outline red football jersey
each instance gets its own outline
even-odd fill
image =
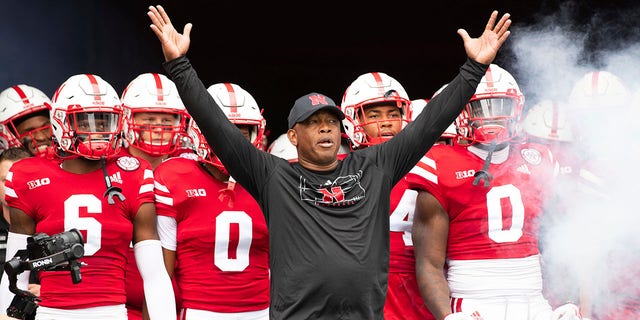
[[[22,159],[13,165],[6,183],[8,192],[6,198],[9,205],[23,211],[36,222],[36,233],[45,233],[51,236],[76,227],[84,237],[84,257],[79,260],[86,264],[80,268],[82,279],[80,283],[74,285],[68,271],[40,271],[42,306],[65,309],[85,308],[126,303],[125,286],[124,282],[127,251],[133,235],[133,219],[142,204],[154,202],[153,174],[148,164],[131,157],[119,157],[108,160],[106,166],[108,178],[113,186],[120,188],[125,199],[121,201],[117,196],[113,196],[114,204],[107,204],[105,176],[102,169],[86,174],[75,174],[61,169],[59,163],[38,157]]]
[[[417,191],[409,189],[406,180],[402,179],[392,189],[390,197],[390,246],[388,290],[384,310],[385,319],[393,320],[397,319],[408,320],[425,320],[434,319],[423,302],[417,283],[415,271],[415,259],[411,232],[413,223],[417,193]]]
[[[415,273],[415,259],[411,234],[417,194],[417,191],[409,189],[406,181],[402,178],[394,187],[391,192],[390,205],[390,265],[389,272],[400,272]]]
[[[508,159],[500,164],[491,164],[488,171],[493,177],[489,187],[484,187],[484,180],[473,186],[474,174],[483,168],[484,160],[470,152],[466,147],[458,146],[435,145],[407,176],[410,188],[428,191],[437,198],[450,217],[450,229],[448,241],[447,258],[456,260],[522,258],[538,254],[538,221],[549,192],[548,184],[556,173],[554,161],[548,149],[542,145],[528,143],[510,146]]]
[[[144,301],[144,284],[136,263],[133,247],[131,246],[127,253],[127,261],[125,282],[127,299],[126,302],[127,311],[129,320],[142,320],[142,308]],[[177,313],[180,308],[180,298],[177,286],[175,282],[175,278],[172,278],[172,282],[176,299]],[[181,149],[176,150],[170,157],[175,156],[179,156],[184,153],[194,153],[189,149]],[[127,148],[121,148],[119,155],[122,156],[127,156],[134,157]],[[139,158],[138,159],[145,163],[146,160]]]
[[[232,204],[220,196],[227,188],[227,184],[214,178],[195,160],[180,157],[167,160],[155,169],[157,214],[175,218],[177,225],[176,251],[178,264],[175,273],[184,308],[190,308],[225,313],[245,312],[265,309],[269,307],[269,242],[266,222],[259,205],[241,185],[235,184]]]

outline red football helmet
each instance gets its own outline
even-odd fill
[[[272,142],[267,151],[269,153],[277,156],[287,160],[291,162],[297,161],[298,158],[296,146],[293,145],[288,138],[287,134],[283,133],[276,139]]]
[[[589,141],[593,144],[605,145],[609,139],[619,139],[620,131],[619,127],[623,124],[623,120],[633,118],[631,114],[633,111],[632,96],[629,90],[621,78],[610,72],[602,70],[594,70],[586,73],[575,83],[569,97],[569,106],[572,116],[572,126],[577,140],[582,142]]]
[[[455,122],[458,131],[458,135],[472,143],[490,143],[494,141],[498,144],[507,142],[521,137],[521,130],[520,125],[525,99],[514,77],[504,69],[492,63],[478,85],[476,91]]]
[[[380,130],[379,121],[374,121],[367,123],[361,123],[359,119],[364,119],[365,107],[382,103],[391,103],[396,105],[402,112],[402,118],[397,120],[402,122],[402,129],[411,119],[411,110],[410,106],[411,102],[405,90],[400,83],[393,78],[386,74],[381,72],[372,72],[363,74],[353,81],[344,93],[341,104],[341,108],[345,115],[343,122],[343,126],[346,134],[351,142],[353,149],[358,149],[361,145],[366,146],[378,144],[387,140],[389,138],[381,137],[375,138],[370,136],[365,132],[364,127],[373,123],[378,123],[378,130]]]
[[[263,139],[262,139],[266,125],[266,121],[262,115],[262,112],[254,98],[245,90],[236,84],[228,83],[217,83],[209,87],[208,91],[218,105],[225,114],[229,120],[237,126],[247,125],[249,129],[249,139],[253,145],[261,150]],[[191,121],[188,127],[188,134],[194,145],[194,149],[200,160],[213,165],[225,172],[224,165],[210,148],[195,121]]]
[[[0,93],[0,151],[12,147],[24,147],[33,155],[44,155],[48,146],[52,145],[52,134],[49,119],[49,115],[51,108],[51,102],[48,96],[38,89],[24,84],[19,84],[6,89]],[[34,127],[26,121],[35,116],[40,116],[41,119],[33,118],[39,123],[33,123]]]
[[[123,104],[125,121],[124,132],[125,141],[131,146],[139,149],[152,156],[159,156],[170,154],[182,146],[182,140],[186,135],[186,127],[190,118],[178,93],[175,84],[164,75],[155,73],[143,73],[130,82],[124,91],[121,98]]]
[[[51,123],[55,139],[60,149],[68,153],[95,160],[105,157],[116,155],[119,151],[121,146],[120,138],[123,125],[123,109],[118,95],[112,86],[99,76],[92,74],[79,74],[70,77],[58,88],[52,100]]]
[[[533,137],[537,139],[541,139],[547,142],[574,142],[573,131],[567,115],[567,105],[558,101],[544,100],[529,109],[523,121],[523,126],[524,130],[529,137]]]

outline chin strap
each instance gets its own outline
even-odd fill
[[[496,147],[496,142],[494,139],[488,149],[488,154],[486,158],[482,169],[478,171],[474,174],[474,178],[473,185],[476,186],[479,184],[480,180],[484,180],[484,187],[490,187],[490,182],[494,177],[488,172],[490,166],[493,153]]]
[[[229,207],[233,207],[235,199],[235,194],[234,190],[236,182],[234,178],[230,175],[229,178],[227,182],[227,188],[226,188],[219,190],[219,197],[218,197],[221,202],[225,202],[225,200],[226,200]]]
[[[126,198],[122,193],[122,189],[118,187],[112,186],[111,181],[108,175],[106,167],[106,157],[102,156],[101,159],[102,169],[107,189],[103,196],[107,197],[108,201],[108,204],[112,205],[115,204],[113,197],[116,196],[120,199],[121,202],[124,202]]]

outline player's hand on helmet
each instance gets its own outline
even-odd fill
[[[498,11],[493,11],[482,35],[477,38],[471,38],[465,29],[458,29],[458,33],[461,37],[464,43],[465,50],[469,58],[483,64],[490,64],[494,59],[499,49],[510,34],[509,27],[511,25],[510,14],[506,13],[497,21]]]
[[[476,311],[472,312],[474,313],[460,312],[452,313],[446,316],[443,320],[483,320],[482,316]]]
[[[161,42],[163,52],[166,61],[172,60],[186,54],[190,45],[190,34],[192,27],[192,23],[187,23],[184,28],[182,35],[174,28],[169,17],[162,6],[158,5],[159,6],[149,6],[149,10],[147,14],[152,22],[151,28]]]
[[[576,320],[583,319],[580,312],[579,307],[574,304],[568,303],[558,307],[558,308],[554,309],[552,315],[551,320]]]

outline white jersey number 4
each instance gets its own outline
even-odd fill
[[[418,192],[414,190],[406,190],[403,195],[394,211],[390,214],[390,231],[395,232],[403,232],[403,238],[405,246],[413,246],[411,233],[414,215],[416,200]]]

